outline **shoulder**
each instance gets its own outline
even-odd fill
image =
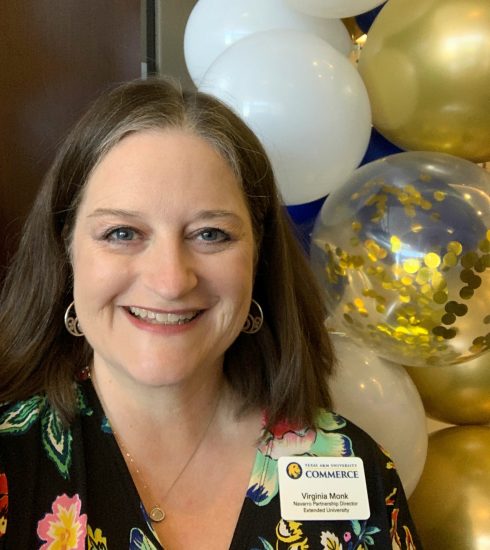
[[[266,435],[262,448],[262,452],[276,459],[282,456],[288,456],[297,455],[323,457],[358,457],[363,461],[366,477],[381,483],[390,483],[397,482],[397,473],[393,462],[387,451],[382,448],[370,435],[348,419],[334,412],[320,409],[316,417],[314,426],[309,427],[287,422],[277,423]]]
[[[61,431],[65,431],[70,428],[64,426],[59,415],[45,394],[37,394],[23,400],[0,404],[0,437],[5,437],[10,435],[17,436],[26,434],[32,430],[35,426],[40,424],[44,428],[52,428],[55,426]],[[77,408],[78,414],[83,415],[90,414],[90,408],[82,385],[77,384],[76,389]]]
[[[47,456],[60,467],[62,471],[66,475],[64,462],[69,461],[69,453],[73,436],[73,429],[77,422],[71,425],[65,425],[45,394],[38,394],[25,399],[1,405],[0,410],[0,459],[9,466],[16,465],[33,459],[42,449]],[[77,385],[77,395],[79,416],[90,414],[90,410],[83,392]]]
[[[361,441],[366,444],[373,445],[377,445],[370,435],[361,428],[347,418],[335,412],[321,409],[316,416],[315,423],[315,427],[317,431],[330,432],[342,431],[348,433],[357,440]]]
[[[343,442],[342,456],[356,456],[361,458],[372,467],[377,467],[385,470],[394,471],[395,467],[389,452],[385,449],[360,427],[348,419],[334,412],[321,410],[317,416],[315,431],[318,440],[329,439],[336,437]]]
[[[386,454],[380,446],[367,432],[345,417],[334,412],[323,409],[318,412],[315,421],[315,425],[311,429],[317,439],[321,440],[324,439],[332,441],[336,440],[343,441],[343,448],[338,450],[344,455],[349,456],[359,456],[363,454]]]
[[[290,422],[279,422],[270,430],[266,431],[262,448],[268,454],[275,457],[293,455],[303,455],[331,457],[343,457],[356,456],[361,458],[373,467],[377,466],[389,469],[394,467],[387,453],[376,443],[372,437],[359,427],[341,415],[322,409],[317,414],[314,426],[308,427]]]
[[[36,395],[27,399],[19,401],[2,404],[0,407],[0,437],[4,437],[10,435],[21,435],[27,433],[46,413],[49,406],[46,396],[42,395]]]
[[[79,492],[83,472],[79,469],[83,456],[83,447],[79,440],[75,445],[76,433],[80,433],[80,414],[70,426],[65,425],[45,394],[38,394],[25,399],[1,405],[0,410],[0,548],[2,548],[2,536],[8,537],[8,548],[11,540],[15,542],[15,547],[32,548],[31,536],[37,537],[36,530],[32,531],[32,517],[49,517],[46,512],[57,500]],[[78,396],[80,412],[85,402],[83,395],[79,392]]]
[[[45,448],[49,452],[56,448],[60,436],[65,439],[65,431],[58,420],[55,412],[44,395],[36,395],[27,399],[9,403],[2,406],[0,410],[0,464],[11,483],[12,478],[22,481],[36,469]]]

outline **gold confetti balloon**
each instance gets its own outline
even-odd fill
[[[490,0],[389,0],[378,15],[368,33],[366,43],[360,55],[359,70],[367,89],[371,104],[374,126],[391,142],[405,150],[426,150],[449,153],[476,162],[490,161]]]
[[[421,152],[407,152],[393,155],[367,164],[355,171],[350,180],[328,197],[316,221],[311,246],[312,264],[323,287],[325,298],[330,313],[329,326],[361,341],[381,357],[409,366],[437,366],[463,362],[481,355],[490,348],[490,174],[471,162],[443,153]]]

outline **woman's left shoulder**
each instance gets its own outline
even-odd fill
[[[318,413],[316,425],[316,447],[323,440],[327,441],[334,437],[342,439],[342,446],[343,452],[336,456],[357,457],[361,459],[366,481],[370,504],[373,512],[381,522],[383,514],[387,519],[393,549],[421,550],[422,546],[410,515],[405,493],[394,463],[389,453],[365,431],[353,422],[341,415],[324,410]],[[323,443],[323,447],[327,447],[327,443]]]
[[[370,435],[355,423],[343,416],[334,412],[325,410],[320,410],[317,416],[315,428],[316,432],[316,447],[320,447],[323,441],[326,448],[326,455],[331,454],[332,443],[336,440],[339,451],[338,456],[355,456],[361,458],[368,468],[375,470],[381,470],[390,477],[396,472],[395,464],[387,449],[386,449]]]
[[[380,445],[364,430],[351,420],[333,411],[322,409],[317,413],[315,427],[317,432],[322,433],[338,434],[342,433],[351,439],[353,443],[366,449],[373,449],[377,452],[381,449]]]

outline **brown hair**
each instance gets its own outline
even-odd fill
[[[129,133],[155,128],[180,128],[189,130],[211,143],[230,164],[242,186],[252,218],[257,251],[257,264],[253,295],[263,308],[265,319],[263,328],[256,335],[241,334],[226,353],[225,374],[245,407],[259,406],[267,411],[270,425],[282,419],[312,425],[319,408],[331,408],[327,384],[334,362],[332,349],[324,325],[326,315],[320,291],[278,196],[271,165],[260,143],[244,122],[216,99],[199,92],[183,92],[178,85],[162,78],[123,84],[99,98],[74,128],[60,149],[37,197],[25,226],[18,251],[10,267],[0,298],[0,402],[22,399],[44,392],[66,422],[72,419],[76,411],[74,376],[91,361],[91,350],[84,338],[74,338],[67,333],[63,323],[64,311],[72,299],[72,275],[68,249],[77,209],[86,181],[96,165],[110,149]]]

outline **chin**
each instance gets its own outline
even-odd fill
[[[171,363],[166,360],[165,364],[159,363],[141,361],[137,361],[132,364],[138,365],[138,370],[130,369],[128,371],[131,377],[138,383],[147,386],[159,387],[168,386],[174,386],[182,383],[195,377],[198,370],[198,368],[183,364],[183,360],[177,360]]]

